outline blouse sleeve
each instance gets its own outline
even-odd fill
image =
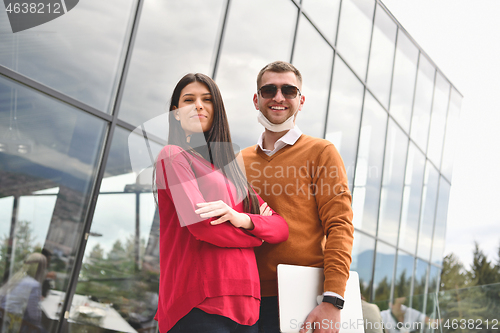
[[[234,247],[241,248],[261,246],[262,240],[229,223],[224,223],[217,225],[211,225],[210,223],[215,218],[203,219],[193,211],[198,208],[196,204],[206,202],[199,188],[195,175],[187,158],[183,152],[182,148],[174,146],[167,146],[161,153],[157,162],[157,184],[159,190],[169,187],[167,192],[174,204],[176,213],[182,226],[188,228],[189,232],[198,240],[207,242],[220,247]]]
[[[284,219],[279,215],[270,207],[272,214],[271,216],[264,216],[257,214],[248,214],[252,221],[254,225],[254,229],[248,231],[248,232],[265,241],[272,244],[276,244],[287,240],[289,233],[288,225]],[[264,200],[257,194],[259,202],[259,206],[263,204]]]

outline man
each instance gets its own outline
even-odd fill
[[[439,328],[439,320],[430,318],[420,311],[410,308],[404,305],[406,301],[406,297],[400,297],[395,299],[393,303],[391,303],[389,309],[382,311],[381,315],[386,333],[393,333],[408,332],[412,333],[419,332],[426,324],[432,328],[437,329]]]
[[[277,283],[276,266],[281,263],[307,266],[324,267],[325,277],[323,302],[310,313],[301,332],[306,332],[308,327],[316,327],[315,332],[339,332],[334,323],[340,323],[340,310],[343,304],[343,296],[349,273],[353,236],[351,201],[346,174],[342,159],[333,144],[326,140],[315,138],[302,134],[295,124],[297,115],[304,105],[305,97],[301,94],[302,80],[300,72],[291,64],[279,61],[265,66],[257,76],[257,92],[253,98],[254,105],[259,112],[258,120],[266,128],[256,145],[242,150],[248,181],[267,203],[287,221],[290,230],[288,240],[278,245],[264,244],[255,250],[261,282],[262,297],[260,319],[261,332],[269,333],[279,332],[279,324],[277,300]]]
[[[362,295],[362,311],[363,315],[364,329],[365,333],[384,333],[383,327],[383,321],[381,315],[379,307],[375,304],[370,303],[366,302]]]

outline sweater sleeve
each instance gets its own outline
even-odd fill
[[[248,232],[265,241],[271,244],[276,244],[287,240],[289,233],[288,225],[284,219],[279,215],[270,207],[272,212],[272,216],[264,216],[257,214],[246,214],[250,216],[250,217],[254,225],[254,229],[248,231]],[[264,200],[257,194],[259,202],[259,206],[263,204]]]
[[[167,146],[162,152],[157,162],[157,184],[159,189],[169,187],[167,192],[175,207],[175,212],[178,216],[181,226],[186,227],[193,236],[198,240],[207,242],[220,247],[232,247],[241,248],[261,246],[262,240],[254,236],[249,234],[242,229],[235,227],[229,223],[224,223],[214,226],[209,223],[215,218],[203,219],[194,212],[197,208],[196,204],[206,202],[200,190],[194,173],[185,152],[179,147],[173,146]]]
[[[348,186],[346,171],[341,157],[334,145],[328,144],[323,150],[319,156],[318,161],[318,168],[319,172],[313,176],[313,182],[317,187],[316,201],[320,218],[326,238],[324,253],[324,272],[325,276],[324,291],[334,292],[344,297],[345,288],[349,276],[354,228],[352,222],[353,215],[351,207],[351,195]]]

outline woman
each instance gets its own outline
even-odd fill
[[[178,83],[174,90],[170,104],[168,145],[160,152],[156,164],[156,181],[160,220],[160,290],[157,317],[160,332],[256,332],[260,301],[260,285],[253,247],[259,246],[263,242],[278,243],[288,239],[288,226],[282,218],[270,210],[249,186],[236,161],[231,141],[226,114],[219,89],[213,80],[202,74],[187,74]]]
[[[7,332],[42,332],[45,330],[41,328],[41,310],[39,304],[42,298],[41,291],[41,285],[45,278],[47,264],[45,256],[40,253],[32,253],[26,259],[21,269],[15,274],[11,278],[0,290],[0,309],[3,315],[0,318],[0,331],[3,326]]]

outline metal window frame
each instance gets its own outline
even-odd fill
[[[133,47],[134,45],[144,1],[142,0],[137,0],[136,4],[135,11],[132,15],[133,19],[128,42],[124,58],[124,62],[118,85],[118,88],[113,105],[112,119],[108,126],[103,143],[103,148],[100,155],[96,179],[92,187],[90,204],[87,208],[83,231],[80,237],[74,262],[64,300],[61,309],[61,313],[56,332],[61,333],[68,330],[68,324],[67,319],[69,316],[69,311],[76,288],[88,237],[93,218],[101,184],[105,171],[107,162],[111,148],[114,133],[117,123],[119,111],[125,87],[127,75],[131,60]]]

